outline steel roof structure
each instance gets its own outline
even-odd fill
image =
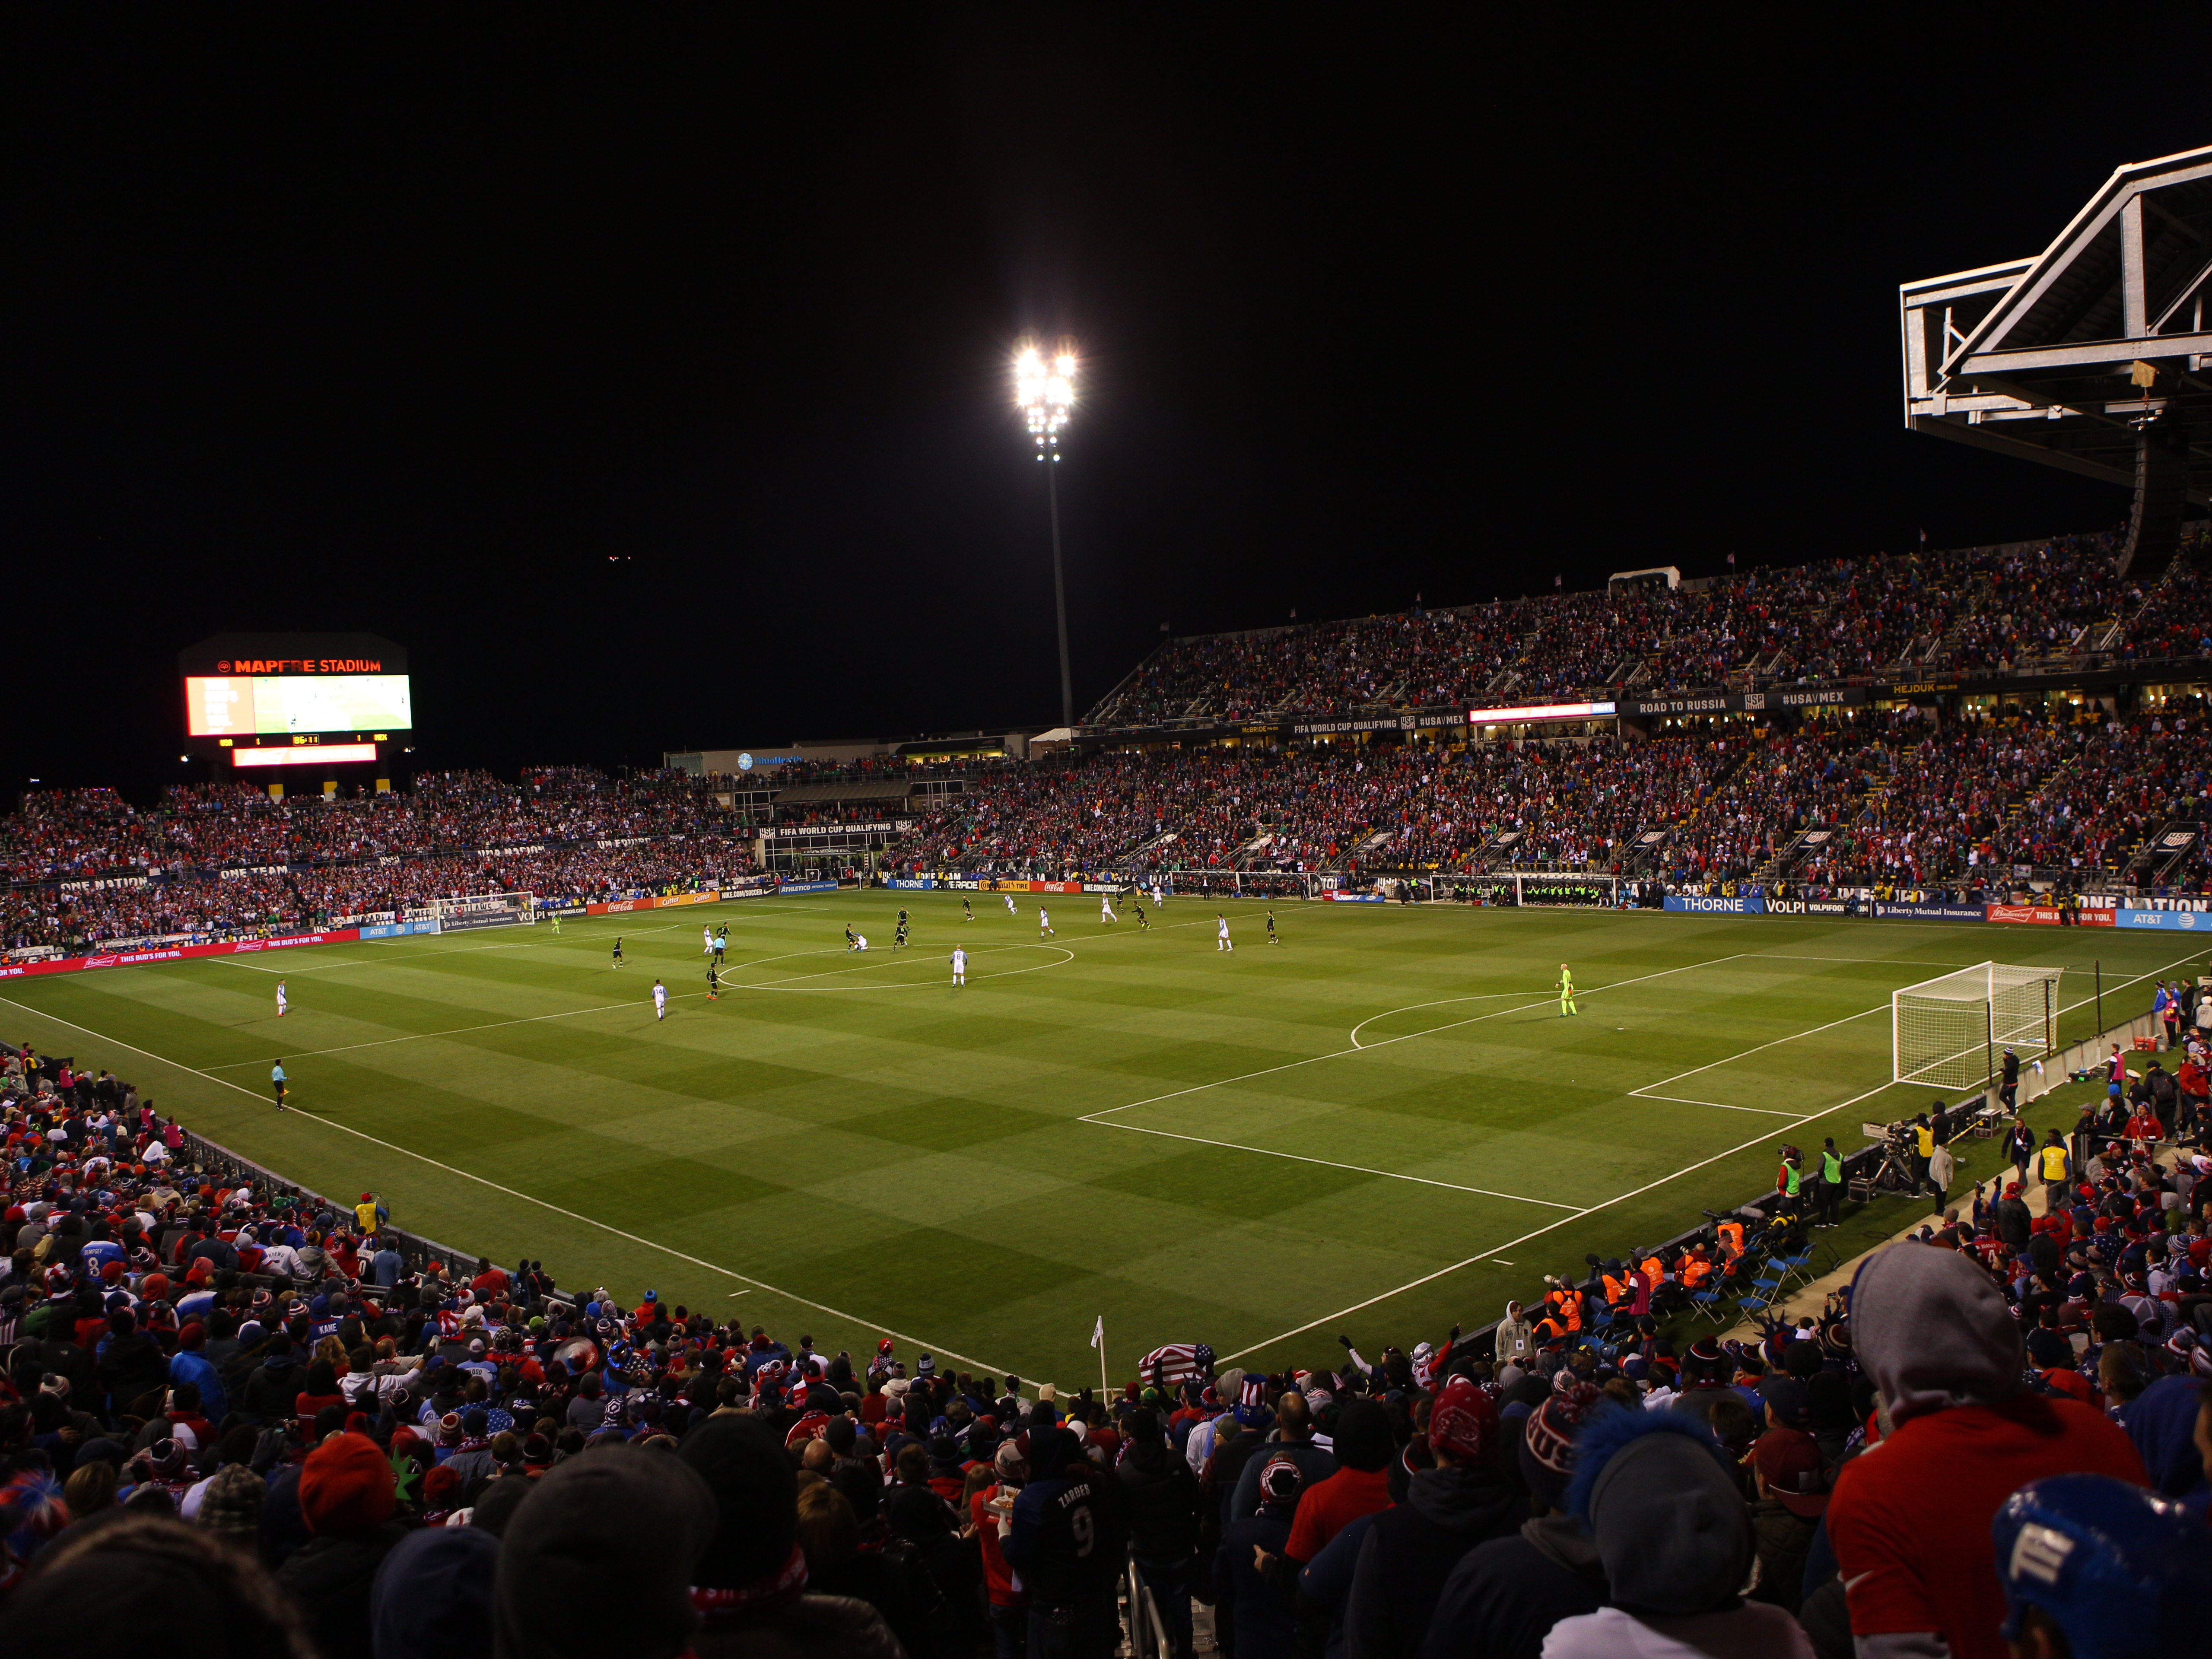
[[[2212,326],[2205,300],[2212,282],[2212,146],[2119,167],[2040,255],[1902,284],[1899,289],[1907,427],[2136,489],[2130,554],[2169,550],[2184,500],[2212,505]]]

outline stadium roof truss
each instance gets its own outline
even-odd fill
[[[1899,286],[1907,427],[2136,489],[2140,518],[2145,488],[2206,505],[2212,492],[2212,156],[2211,147],[2119,167],[2041,254]]]

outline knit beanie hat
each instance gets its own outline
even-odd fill
[[[495,1535],[473,1526],[435,1527],[412,1532],[386,1555],[376,1571],[368,1596],[374,1650],[379,1659],[459,1659],[488,1653],[491,1648],[493,1590],[501,1545]]]
[[[1520,1469],[1534,1496],[1550,1510],[1562,1509],[1574,1463],[1574,1439],[1586,1419],[1607,1401],[1603,1391],[1592,1384],[1583,1383],[1553,1394],[1527,1416],[1518,1451]]]
[[[791,1461],[774,1436],[755,1419],[733,1414],[711,1418],[691,1433],[678,1449],[677,1457],[702,1479],[716,1505],[719,1521],[700,1557],[695,1583],[708,1588],[740,1589],[781,1570],[798,1543],[797,1479]]]
[[[1432,1449],[1444,1451],[1464,1462],[1486,1461],[1494,1454],[1499,1440],[1498,1406],[1476,1383],[1463,1376],[1453,1376],[1436,1398],[1429,1421],[1428,1441]]]
[[[1386,1468],[1393,1455],[1394,1444],[1388,1418],[1379,1403],[1363,1398],[1355,1398],[1343,1405],[1335,1425],[1333,1449],[1340,1465],[1370,1473]]]
[[[674,1659],[685,1650],[697,1623],[690,1593],[697,1559],[714,1532],[715,1503],[698,1475],[682,1458],[658,1449],[616,1443],[592,1449],[556,1466],[537,1481],[504,1530],[495,1581],[493,1659],[602,1659],[617,1652],[629,1659]],[[619,1595],[577,1594],[580,1585],[619,1584]]]
[[[365,1435],[342,1432],[311,1452],[302,1466],[299,1481],[299,1504],[307,1531],[318,1536],[340,1535],[372,1528],[390,1519],[395,1506],[395,1477],[381,1450]]]
[[[1714,1612],[1731,1605],[1750,1570],[1756,1547],[1749,1509],[1727,1459],[1704,1426],[1680,1412],[1598,1412],[1584,1427],[1577,1448],[1579,1466],[1570,1489],[1570,1506],[1589,1529],[1607,1571],[1610,1602],[1631,1613],[1675,1615]]]
[[[257,1535],[267,1486],[262,1476],[244,1464],[230,1463],[219,1469],[202,1493],[196,1514],[197,1523],[206,1529],[241,1540],[250,1540]]]

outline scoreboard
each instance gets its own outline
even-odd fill
[[[411,689],[404,649],[373,635],[218,635],[179,653],[187,736],[227,754],[233,768],[374,762],[381,744],[413,732]]]

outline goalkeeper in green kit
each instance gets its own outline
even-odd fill
[[[1571,970],[1566,963],[1562,963],[1557,988],[1559,994],[1559,1012],[1562,1018],[1579,1012],[1575,1000],[1575,990]]]

